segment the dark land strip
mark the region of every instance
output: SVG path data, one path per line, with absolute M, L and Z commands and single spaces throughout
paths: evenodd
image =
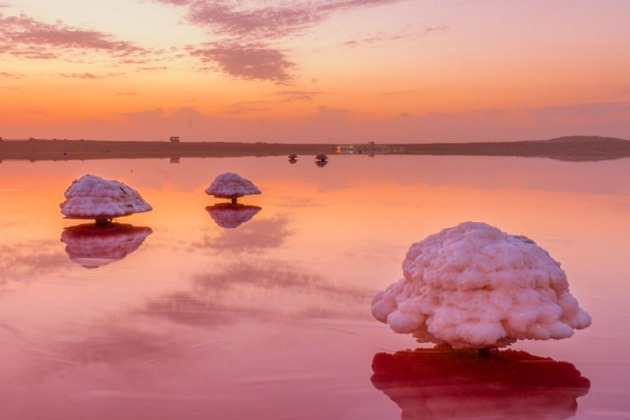
M 31 161 L 52 160 L 59 161 L 68 160 L 166 158 L 176 161 L 180 158 L 203 157 L 287 156 L 292 152 L 301 157 L 321 153 L 329 154 L 382 155 L 486 156 L 504 156 L 548 158 L 565 161 L 594 161 L 618 159 L 630 157 L 630 141 L 616 138 L 592 136 L 573 136 L 544 140 L 505 142 L 443 143 L 385 144 L 368 143 L 364 144 L 314 144 L 214 142 L 129 141 L 85 140 L 0 140 L 0 160 L 27 160 Z

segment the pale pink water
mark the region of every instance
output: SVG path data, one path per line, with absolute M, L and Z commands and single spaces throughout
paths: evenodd
M 552 418 L 614 419 L 630 417 L 630 328 L 628 244 L 630 229 L 630 166 L 626 160 L 592 163 L 574 163 L 518 158 L 387 156 L 331 156 L 327 166 L 318 168 L 311 157 L 302 156 L 292 165 L 285 158 L 183 159 L 176 165 L 164 160 L 137 160 L 66 162 L 1 162 L 0 167 L 0 397 L 3 419 L 311 419 L 368 419 L 423 418 L 431 412 L 435 418 L 505 417 Z M 583 392 L 569 393 L 577 408 L 557 396 L 558 386 L 542 386 L 534 399 L 486 395 L 482 399 L 445 391 L 443 384 L 402 385 L 384 390 L 371 383 L 373 357 L 380 352 L 392 353 L 417 346 L 411 337 L 396 335 L 369 315 L 372 295 L 400 277 L 403 256 L 411 244 L 432 233 L 467 220 L 484 221 L 507 232 L 529 236 L 563 264 L 574 296 L 593 318 L 593 325 L 567 340 L 517 343 L 512 348 L 571 364 L 591 385 Z M 122 181 L 139 191 L 155 210 L 117 220 L 129 226 L 118 234 L 86 236 L 64 233 L 64 228 L 86 222 L 62 219 L 58 206 L 69 183 L 87 172 Z M 239 215 L 227 216 L 233 228 L 220 227 L 205 208 L 223 202 L 203 193 L 220 172 L 236 172 L 254 182 L 263 194 L 241 199 L 243 204 L 260 208 L 236 224 Z

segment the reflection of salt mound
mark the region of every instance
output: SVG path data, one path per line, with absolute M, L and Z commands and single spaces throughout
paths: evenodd
M 81 225 L 64 228 L 60 240 L 66 244 L 66 252 L 71 260 L 87 268 L 96 268 L 124 258 L 139 247 L 147 236 L 153 232 L 149 227 L 135 227 L 130 225 L 113 223 L 105 226 L 91 225 Z
M 591 317 L 580 308 L 576 299 L 570 292 L 566 275 L 557 262 L 546 251 L 524 236 L 511 235 L 485 223 L 467 222 L 434 234 L 411 246 L 403 263 L 403 278 L 375 296 L 371 312 L 377 319 L 386 323 L 397 333 L 411 333 L 421 342 L 430 342 L 458 347 L 502 347 L 522 339 L 548 340 L 571 337 L 575 329 L 583 329 L 591 324 Z
M 397 403 L 402 410 L 401 419 L 468 419 L 472 418 L 521 419 L 565 419 L 575 414 L 577 407 L 576 398 L 587 394 L 591 384 L 572 364 L 531 355 L 525 352 L 511 350 L 493 351 L 487 356 L 481 358 L 475 350 L 456 350 L 435 348 L 403 351 L 393 354 L 379 353 L 375 355 L 372 364 L 373 372 L 372 383 Z
M 235 228 L 248 221 L 256 215 L 261 209 L 261 208 L 257 206 L 228 203 L 219 203 L 212 206 L 205 207 L 212 218 L 220 227 L 227 228 Z

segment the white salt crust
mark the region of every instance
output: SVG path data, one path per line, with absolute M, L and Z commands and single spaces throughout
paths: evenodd
M 110 219 L 135 213 L 151 211 L 152 207 L 144 200 L 136 190 L 118 181 L 104 179 L 95 175 L 87 174 L 72 183 L 64 193 L 66 200 L 60 204 L 61 213 L 68 218 L 89 219 Z
M 580 308 L 576 299 L 571 295 L 566 275 L 557 262 L 546 251 L 524 236 L 510 235 L 484 223 L 466 222 L 457 226 L 443 230 L 411 246 L 402 264 L 404 277 L 375 296 L 372 303 L 372 313 L 376 319 L 388 324 L 396 333 L 410 333 L 420 342 L 429 342 L 456 347 L 502 347 L 521 339 L 558 339 L 570 337 L 576 329 L 583 329 L 591 324 L 591 317 Z
M 207 194 L 212 195 L 218 198 L 224 198 L 235 199 L 244 195 L 261 194 L 261 191 L 250 181 L 242 177 L 235 173 L 228 173 L 230 172 L 218 175 L 209 187 L 205 191 Z

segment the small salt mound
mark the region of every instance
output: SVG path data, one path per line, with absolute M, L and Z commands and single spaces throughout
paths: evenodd
M 375 296 L 372 303 L 372 312 L 375 318 L 388 324 L 396 333 L 411 333 L 420 342 L 430 342 L 458 347 L 502 347 L 521 339 L 558 339 L 570 337 L 576 329 L 583 329 L 591 324 L 591 317 L 580 308 L 577 301 L 570 293 L 566 275 L 557 262 L 546 251 L 524 236 L 510 235 L 485 223 L 465 222 L 455 227 L 442 230 L 411 246 L 403 263 L 403 278 Z
M 232 200 L 236 200 L 239 197 L 246 195 L 261 194 L 261 191 L 250 181 L 242 177 L 235 173 L 222 173 L 215 178 L 211 185 L 207 188 L 205 192 L 218 198 L 228 198 Z
M 118 181 L 104 179 L 95 175 L 87 174 L 72 183 L 64 193 L 66 200 L 60 204 L 62 214 L 69 218 L 105 220 L 109 220 L 113 218 L 152 210 L 151 206 L 143 199 L 137 191 Z

